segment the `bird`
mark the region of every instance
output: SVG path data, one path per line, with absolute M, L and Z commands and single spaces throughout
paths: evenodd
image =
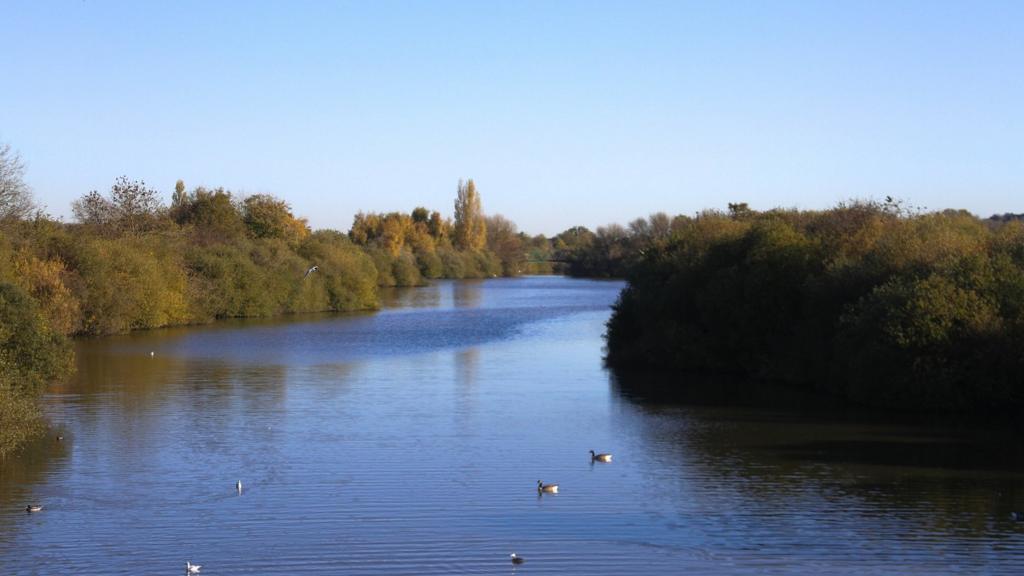
M 305 278 L 310 274 L 318 271 L 318 266 L 314 265 L 306 271 L 303 277 L 304 278 Z
M 515 553 L 514 552 L 510 554 L 512 564 L 517 565 L 521 564 L 525 562 L 525 559 L 519 556 Z
M 30 504 L 26 506 L 26 512 L 31 513 L 38 512 L 42 511 L 43 507 L 42 505 L 32 504 Z
M 537 481 L 538 486 L 538 492 L 557 493 L 558 491 L 558 484 L 545 484 L 540 480 Z
M 1024 522 L 1024 512 L 1021 512 L 1015 511 L 1010 513 L 1010 517 L 1013 521 L 1020 522 Z
M 56 437 L 56 441 L 62 441 L 64 438 L 64 436 L 62 435 L 57 435 Z
M 200 572 L 201 565 L 193 564 L 189 561 L 186 562 L 186 574 L 195 574 Z
M 590 450 L 590 453 L 592 461 L 602 462 L 607 463 L 611 462 L 613 457 L 610 453 L 596 453 L 592 450 Z
M 243 493 L 242 492 L 243 486 L 242 488 L 242 483 L 239 479 L 236 483 L 236 489 L 239 494 Z
M 155 352 L 153 351 L 150 352 L 150 357 L 154 357 L 155 356 Z

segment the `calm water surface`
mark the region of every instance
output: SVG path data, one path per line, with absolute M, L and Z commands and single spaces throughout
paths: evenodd
M 388 309 L 371 315 L 304 317 L 272 322 L 240 322 L 80 342 L 78 378 L 46 396 L 47 411 L 65 441 L 48 440 L 0 466 L 0 554 L 6 574 L 181 574 L 186 560 L 205 565 L 202 574 L 1024 574 L 1024 525 L 1009 521 L 1009 510 L 1024 510 L 1024 478 L 1018 445 L 984 436 L 920 426 L 893 426 L 771 409 L 650 404 L 623 394 L 601 366 L 603 324 L 621 284 L 539 277 L 481 282 L 447 282 L 388 295 Z M 536 480 L 561 483 L 560 494 L 537 496 Z M 612 464 L 591 464 L 587 450 L 614 452 Z M 514 550 L 528 561 L 514 569 L 507 557 Z M 44 512 L 25 514 L 27 502 L 43 503 Z

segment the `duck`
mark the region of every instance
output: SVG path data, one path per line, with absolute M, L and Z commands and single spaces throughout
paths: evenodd
M 200 572 L 201 565 L 193 564 L 189 561 L 186 562 L 186 574 L 195 574 Z
M 41 505 L 34 504 L 30 504 L 26 506 L 26 512 L 30 513 L 39 512 L 43 510 L 43 506 Z
M 519 556 L 515 553 L 514 552 L 510 554 L 512 564 L 517 565 L 521 564 L 525 562 L 525 559 Z
M 540 480 L 538 480 L 537 485 L 538 492 L 557 493 L 559 488 L 558 484 L 545 484 Z
M 609 453 L 595 453 L 594 450 L 589 450 L 592 462 L 596 461 L 598 462 L 611 463 L 613 456 Z

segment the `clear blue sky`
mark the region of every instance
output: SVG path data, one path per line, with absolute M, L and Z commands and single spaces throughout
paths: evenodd
M 929 209 L 961 207 L 981 215 L 1024 210 L 1024 2 L 849 1 L 819 2 L 315 2 L 76 2 L 6 1 L 0 17 L 0 139 L 19 150 L 27 164 L 27 179 L 51 213 L 68 217 L 70 201 L 91 189 L 107 190 L 117 175 L 126 174 L 169 194 L 179 177 L 189 185 L 222 186 L 239 193 L 269 192 L 284 198 L 315 227 L 348 229 L 355 211 L 405 211 L 421 204 L 450 216 L 457 180 L 472 176 L 481 191 L 485 213 L 503 213 L 527 232 L 550 234 L 577 224 L 593 227 L 662 210 L 676 215 L 744 200 L 759 210 L 779 206 L 822 209 L 844 199 L 895 196 Z

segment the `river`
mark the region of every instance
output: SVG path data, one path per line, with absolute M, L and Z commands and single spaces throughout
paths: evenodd
M 547 277 L 482 281 L 437 282 L 430 287 L 387 292 L 383 311 L 371 314 L 302 316 L 272 321 L 231 321 L 205 327 L 161 330 L 77 343 L 79 371 L 72 381 L 49 390 L 44 403 L 55 432 L 17 458 L 0 463 L 0 556 L 6 574 L 181 574 L 187 561 L 203 565 L 202 574 L 581 574 L 1024 574 L 1024 524 L 1011 521 L 1009 511 L 1024 510 L 1024 471 L 1018 446 L 999 435 L 793 410 L 713 402 L 666 405 L 625 394 L 602 366 L 602 331 L 621 283 Z M 537 494 L 536 480 L 561 484 L 558 494 Z M 614 453 L 613 463 L 591 463 L 590 450 Z M 25 513 L 28 502 L 43 504 L 42 512 Z M 513 551 L 527 560 L 515 567 L 508 557 Z

